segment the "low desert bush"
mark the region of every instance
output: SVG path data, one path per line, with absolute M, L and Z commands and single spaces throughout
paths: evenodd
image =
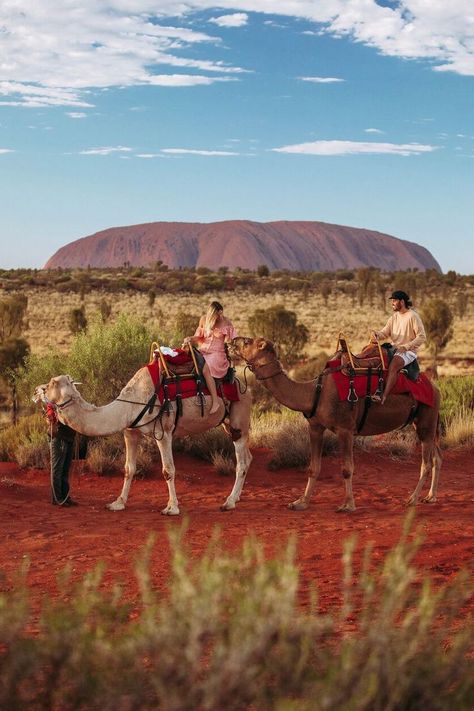
M 213 466 L 217 473 L 223 476 L 232 476 L 235 472 L 236 465 L 234 458 L 219 451 L 218 451 L 211 454 L 211 459 Z
M 85 398 L 99 405 L 108 402 L 113 399 L 132 376 L 142 365 L 148 362 L 150 347 L 153 338 L 151 332 L 137 319 L 122 315 L 116 322 L 103 324 L 99 317 L 90 327 L 87 332 L 77 334 L 68 355 L 53 350 L 48 356 L 31 355 L 27 360 L 26 365 L 18 379 L 18 388 L 24 404 L 29 401 L 37 385 L 48 382 L 51 377 L 63 374 L 69 374 L 75 379 L 82 382 L 81 392 Z
M 293 368 L 290 374 L 293 379 L 299 381 L 308 381 L 316 379 L 319 374 L 323 371 L 327 363 L 329 356 L 325 351 L 321 351 L 321 352 L 305 362 Z
M 310 455 L 308 425 L 301 414 L 290 410 L 285 410 L 280 413 L 271 412 L 263 413 L 255 413 L 252 417 L 250 443 L 251 447 L 263 447 L 271 450 L 272 454 L 268 463 L 269 469 L 292 468 L 307 468 Z M 323 443 L 323 453 L 327 454 L 334 450 L 335 442 L 333 434 L 328 432 Z
M 345 543 L 340 606 L 330 614 L 320 614 L 314 604 L 308 611 L 298 606 L 299 582 L 292 541 L 275 558 L 267 559 L 256 540 L 247 538 L 238 552 L 226 553 L 215 535 L 203 556 L 189 555 L 181 532 L 174 532 L 170 539 L 171 569 L 167 594 L 157 594 L 151 583 L 151 542 L 135 567 L 141 596 L 133 611 L 117 586 L 104 586 L 101 566 L 86 575 L 80 583 L 72 583 L 69 569 L 61 574 L 59 593 L 43 600 L 41 618 L 32 635 L 25 567 L 20 581 L 0 594 L 0 707 L 7 709 L 99 709 L 106 711 L 121 709 L 177 711 L 244 711 L 249 709 L 307 711 L 363 711 L 425 709 L 432 711 L 466 711 L 472 707 L 474 690 L 472 621 L 462 609 L 473 589 L 466 573 L 435 590 L 428 579 L 422 580 L 413 562 L 418 543 L 408 541 L 407 531 L 379 568 L 373 563 L 370 548 L 363 553 L 360 573 L 353 571 L 354 540 Z
M 124 472 L 125 458 L 125 452 L 124 439 L 121 433 L 105 437 L 92 439 L 89 443 L 86 464 L 86 471 L 100 475 L 119 473 Z M 137 451 L 136 476 L 146 476 L 152 471 L 153 467 L 161 463 L 158 447 L 152 437 L 143 436 L 140 440 Z
M 444 424 L 444 434 L 442 442 L 445 447 L 455 448 L 456 447 L 470 447 L 474 446 L 474 410 L 463 407 L 458 412 L 447 419 Z
M 413 427 L 407 427 L 400 430 L 396 430 L 381 435 L 361 437 L 357 437 L 355 441 L 355 446 L 359 449 L 365 451 L 380 451 L 386 456 L 396 460 L 410 457 L 414 451 L 418 441 L 416 433 Z
M 232 458 L 234 451 L 234 447 L 231 438 L 221 426 L 196 435 L 188 436 L 175 440 L 174 445 L 174 450 L 178 452 L 183 452 L 205 461 L 212 462 L 214 455 L 219 454 L 226 458 Z
M 6 428 L 0 432 L 0 461 L 16 461 L 20 467 L 43 468 L 49 467 L 50 458 L 46 424 L 40 413 L 22 417 L 17 424 Z
M 441 419 L 444 424 L 448 422 L 461 411 L 468 412 L 474 412 L 474 375 L 468 375 L 466 376 L 452 376 L 439 379 L 436 384 L 440 390 L 441 396 Z

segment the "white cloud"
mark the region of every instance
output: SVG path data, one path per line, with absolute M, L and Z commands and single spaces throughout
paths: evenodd
M 338 140 L 321 140 L 319 141 L 291 145 L 270 149 L 275 152 L 309 155 L 329 156 L 357 154 L 387 154 L 407 156 L 430 152 L 436 150 L 436 146 L 426 145 L 416 143 L 404 144 L 348 141 Z
M 83 112 L 66 112 L 66 115 L 73 119 L 82 119 L 87 117 L 87 114 Z
M 219 81 L 231 81 L 235 79 L 232 77 L 210 77 L 201 75 L 183 74 L 171 74 L 167 75 L 155 75 L 150 78 L 149 84 L 154 86 L 175 87 L 209 85 Z
M 233 28 L 245 26 L 248 22 L 248 15 L 245 13 L 234 13 L 230 14 L 212 18 L 211 17 L 209 21 L 221 27 Z
M 143 159 L 149 159 L 160 158 L 160 159 L 164 158 L 164 156 L 160 154 L 152 153 L 140 153 L 135 155 L 135 157 Z
M 370 127 L 365 129 L 364 129 L 366 133 L 375 134 L 381 134 L 385 133 L 381 130 L 376 128 L 372 128 Z
M 131 151 L 132 149 L 128 147 L 122 146 L 118 146 L 116 147 L 103 147 L 97 148 L 87 149 L 80 151 L 80 155 L 98 155 L 105 156 L 110 155 L 114 153 L 126 153 Z
M 191 28 L 189 24 L 199 11 L 215 11 L 215 0 L 124 0 L 69 0 L 60 4 L 55 0 L 11 0 L 0 3 L 0 31 L 3 59 L 0 65 L 0 105 L 36 107 L 69 106 L 79 110 L 93 105 L 95 93 L 101 89 L 143 85 L 188 86 L 193 82 L 188 78 L 197 69 L 194 85 L 207 84 L 224 76 L 242 74 L 245 69 L 219 60 L 196 58 L 197 48 L 202 48 L 201 55 L 209 46 L 225 48 L 221 38 Z M 275 17 L 299 19 L 314 24 L 305 31 L 350 37 L 354 41 L 376 48 L 382 54 L 410 59 L 424 59 L 436 70 L 474 76 L 474 16 L 471 0 L 398 0 L 382 5 L 373 0 L 218 0 L 220 15 L 213 18 L 216 34 L 223 27 L 244 25 L 252 12 L 263 13 L 272 23 Z M 165 79 L 169 67 L 178 67 L 186 72 L 183 79 Z
M 9 153 L 16 152 L 11 149 L 4 148 L 0 148 L 0 154 L 7 154 Z
M 330 77 L 300 77 L 301 81 L 324 84 L 344 82 L 345 80 L 340 78 Z
M 185 154 L 205 156 L 236 156 L 240 153 L 230 151 L 210 150 L 187 149 L 177 148 L 169 148 L 167 149 L 162 149 L 162 153 L 169 154 Z

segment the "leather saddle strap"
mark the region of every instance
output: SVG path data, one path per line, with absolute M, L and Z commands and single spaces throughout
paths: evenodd
M 365 424 L 371 404 L 371 395 L 372 373 L 372 368 L 368 367 L 367 380 L 366 394 L 364 400 L 364 407 L 362 415 L 357 427 L 357 433 L 360 433 Z
M 304 413 L 303 414 L 306 419 L 310 419 L 316 414 L 317 408 L 319 404 L 322 388 L 322 384 L 323 372 L 318 377 L 316 382 L 314 398 L 313 404 L 311 410 L 308 414 Z

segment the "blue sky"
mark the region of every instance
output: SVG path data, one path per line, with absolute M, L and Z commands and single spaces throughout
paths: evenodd
M 472 0 L 241 0 L 222 0 L 217 6 L 205 0 L 2 0 L 0 7 L 0 268 L 39 267 L 63 244 L 108 227 L 154 221 L 277 220 L 317 220 L 378 230 L 426 246 L 445 270 L 474 274 L 473 226 L 474 164 L 474 5 Z

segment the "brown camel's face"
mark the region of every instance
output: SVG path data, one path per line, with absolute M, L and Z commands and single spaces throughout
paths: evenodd
M 238 337 L 233 339 L 230 343 L 229 351 L 232 358 L 241 359 L 248 363 L 252 363 L 262 355 L 265 353 L 274 353 L 273 343 L 263 338 L 254 338 Z

